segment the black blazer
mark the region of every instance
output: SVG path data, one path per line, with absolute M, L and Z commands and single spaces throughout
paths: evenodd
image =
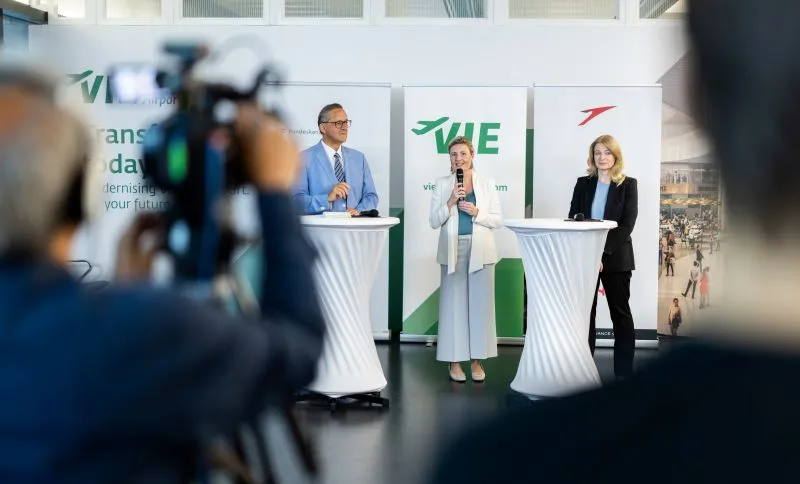
M 603 271 L 614 272 L 623 272 L 635 270 L 635 265 L 631 234 L 638 216 L 638 196 L 637 179 L 627 176 L 624 181 L 618 185 L 612 182 L 609 188 L 603 219 L 617 222 L 618 227 L 609 231 L 602 258 Z M 591 209 L 598 181 L 597 176 L 582 176 L 577 179 L 570 206 L 569 216 L 570 220 L 578 213 L 582 213 L 586 218 L 590 218 Z

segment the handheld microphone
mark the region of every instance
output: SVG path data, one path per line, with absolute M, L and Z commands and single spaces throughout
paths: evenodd
M 459 188 L 463 187 L 464 178 L 464 174 L 463 169 L 459 168 L 456 171 L 456 178 Z M 463 201 L 466 199 L 463 197 L 459 197 L 458 201 Z

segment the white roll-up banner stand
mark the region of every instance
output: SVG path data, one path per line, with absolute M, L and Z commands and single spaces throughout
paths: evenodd
M 525 177 L 527 86 L 405 86 L 405 157 L 403 297 L 403 339 L 433 341 L 437 334 L 440 268 L 436 261 L 439 231 L 430 228 L 429 217 L 431 197 L 436 179 L 451 173 L 447 144 L 457 136 L 463 135 L 471 140 L 475 150 L 474 166 L 477 173 L 494 179 L 504 218 L 523 218 L 525 209 Z M 524 273 L 516 237 L 511 231 L 500 228 L 494 231 L 500 260 L 495 268 L 495 306 L 498 340 L 521 340 L 523 333 L 523 295 Z
M 600 135 L 609 134 L 619 140 L 625 164 L 625 174 L 637 178 L 639 199 L 638 216 L 632 235 L 636 268 L 632 276 L 630 303 L 636 331 L 637 346 L 657 345 L 658 247 L 661 146 L 662 121 L 661 116 L 662 91 L 660 85 L 624 86 L 534 85 L 534 130 L 533 217 L 564 218 L 568 215 L 571 197 L 576 179 L 586 173 L 590 143 Z M 613 344 L 613 332 L 607 304 L 601 284 L 598 296 L 596 327 L 598 347 Z
M 85 117 L 95 135 L 97 148 L 93 166 L 102 172 L 103 195 L 101 216 L 92 224 L 80 228 L 71 258 L 87 260 L 95 267 L 87 280 L 108 280 L 113 278 L 115 253 L 119 238 L 137 212 L 166 209 L 168 204 L 161 190 L 148 185 L 143 179 L 142 141 L 152 123 L 165 119 L 175 109 L 175 98 L 168 96 L 158 96 L 132 105 L 116 103 L 109 88 L 109 74 L 113 67 L 124 65 L 156 65 L 163 60 L 160 44 L 175 33 L 169 29 L 134 44 L 121 45 L 113 29 L 76 27 L 30 29 L 31 48 L 54 69 L 65 74 L 63 98 Z M 353 123 L 345 145 L 363 152 L 369 164 L 380 199 L 378 210 L 382 216 L 389 216 L 390 94 L 390 84 L 345 84 L 288 82 L 279 87 L 268 87 L 259 100 L 268 106 L 279 108 L 302 149 L 319 141 L 320 135 L 316 122 L 319 111 L 324 105 L 335 102 L 342 104 Z M 231 82 L 241 90 L 251 85 L 257 70 L 265 60 L 249 54 L 234 51 L 221 65 L 200 72 L 209 79 Z M 387 242 L 371 296 L 371 314 L 373 335 L 378 339 L 388 339 L 388 246 Z M 257 235 L 253 188 L 243 187 L 234 193 L 237 228 L 245 235 Z M 237 272 L 247 276 L 258 276 L 249 269 L 259 266 L 243 255 L 258 252 L 253 250 L 238 250 Z M 218 38 L 221 42 L 233 32 L 222 32 L 206 41 L 213 46 Z M 257 278 L 249 280 L 255 285 Z
M 291 132 L 299 141 L 301 149 L 305 149 L 319 142 L 321 138 L 317 124 L 318 115 L 322 107 L 331 103 L 338 103 L 342 105 L 352 123 L 345 146 L 361 151 L 365 156 L 372 174 L 379 200 L 378 209 L 380 216 L 389 216 L 390 188 L 390 108 L 391 84 L 349 83 L 345 84 L 329 83 L 298 83 L 292 82 L 284 85 L 267 101 L 279 109 L 286 119 Z M 386 240 L 371 294 L 370 311 L 373 337 L 378 340 L 388 340 L 390 335 L 388 327 L 389 277 L 389 241 Z

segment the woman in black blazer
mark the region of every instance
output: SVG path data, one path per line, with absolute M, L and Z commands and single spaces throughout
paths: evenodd
M 597 286 L 602 281 L 613 325 L 614 337 L 614 370 L 617 378 L 625 378 L 633 373 L 633 359 L 635 347 L 634 323 L 629 305 L 631 276 L 635 266 L 631 235 L 638 215 L 638 200 L 637 179 L 623 175 L 624 163 L 619 143 L 611 135 L 602 135 L 592 142 L 589 149 L 588 174 L 577 179 L 571 202 L 569 216 L 571 220 L 578 212 L 589 218 L 616 221 L 619 226 L 608 233 L 601 261 L 601 266 Z M 595 347 L 595 318 L 597 302 L 597 289 L 595 291 L 590 317 L 589 345 L 593 355 Z

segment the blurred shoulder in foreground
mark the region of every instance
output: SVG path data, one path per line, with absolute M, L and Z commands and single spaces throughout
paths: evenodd
M 797 241 L 800 234 L 800 162 L 800 46 L 795 27 L 800 24 L 800 2 L 789 0 L 738 2 L 726 0 L 693 0 L 687 2 L 693 81 L 691 93 L 696 116 L 710 135 L 726 196 L 725 234 L 729 243 L 722 254 L 726 268 L 724 294 L 698 325 L 701 329 L 695 340 L 662 356 L 631 379 L 577 395 L 532 404 L 506 414 L 461 436 L 441 457 L 431 478 L 434 483 L 524 482 L 553 483 L 617 483 L 795 482 L 800 429 L 797 417 L 800 395 L 796 382 L 800 369 L 800 259 Z

